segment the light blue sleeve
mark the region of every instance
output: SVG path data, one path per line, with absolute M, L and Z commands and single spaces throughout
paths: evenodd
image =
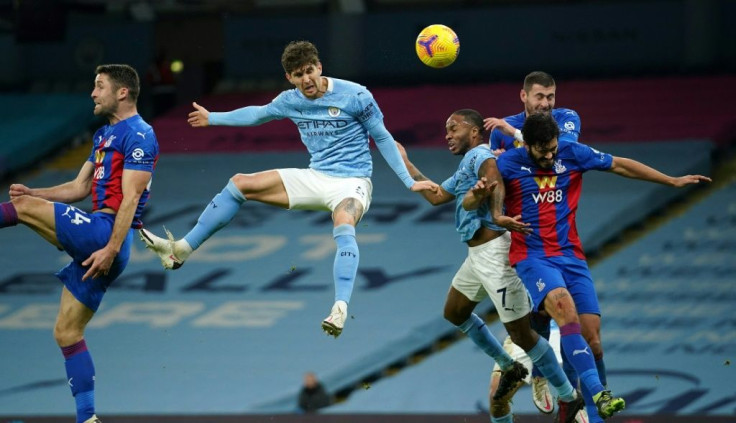
M 381 154 L 391 168 L 403 182 L 407 188 L 411 188 L 415 182 L 411 177 L 403 161 L 393 138 L 383 124 L 379 123 L 368 128 L 369 133 L 374 140 Z
M 441 185 L 442 189 L 443 189 L 454 196 L 457 196 L 455 189 L 457 185 L 456 179 L 456 175 L 454 174 L 448 178 L 444 181 L 443 181 Z
M 268 105 L 263 106 L 248 106 L 228 112 L 211 112 L 209 116 L 209 125 L 235 126 L 256 126 L 278 118 L 279 117 L 270 113 Z

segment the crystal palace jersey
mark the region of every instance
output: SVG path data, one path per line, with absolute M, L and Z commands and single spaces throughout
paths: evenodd
M 557 123 L 560 130 L 559 141 L 568 141 L 577 142 L 580 134 L 581 124 L 579 116 L 574 110 L 563 108 L 556 108 L 551 110 L 551 114 Z M 500 130 L 496 129 L 490 134 L 490 144 L 491 150 L 496 150 L 500 148 L 507 150 L 519 147 L 524 144 L 516 140 L 511 136 L 503 134 Z M 504 118 L 504 120 L 517 130 L 522 128 L 526 118 L 525 111 L 521 113 Z
M 113 125 L 104 125 L 94 133 L 92 153 L 87 160 L 94 164 L 94 172 L 91 193 L 94 211 L 109 207 L 117 212 L 123 199 L 122 184 L 122 174 L 125 169 L 153 172 L 159 153 L 159 148 L 153 129 L 138 114 Z M 150 181 L 139 201 L 132 224 L 135 229 L 142 226 L 140 218 L 144 206 L 150 194 Z
M 504 181 L 506 190 L 505 203 L 506 215 L 511 216 L 521 215 L 521 221 L 531 224 L 532 234 L 526 235 L 512 231 L 512 243 L 509 255 L 511 266 L 528 257 L 538 257 L 566 256 L 585 259 L 582 246 L 576 229 L 575 218 L 582 186 L 582 173 L 588 170 L 608 170 L 612 165 L 613 157 L 582 144 L 564 141 L 559 143 L 558 153 L 552 169 L 537 168 L 524 148 L 515 148 L 499 156 L 497 164 Z

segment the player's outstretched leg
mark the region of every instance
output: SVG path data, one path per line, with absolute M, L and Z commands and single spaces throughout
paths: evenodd
M 160 257 L 163 267 L 167 269 L 178 269 L 194 250 L 195 250 L 211 236 L 229 223 L 237 213 L 245 198 L 231 179 L 224 189 L 212 199 L 198 219 L 197 223 L 183 239 L 175 241 L 170 232 L 166 231 L 167 239 L 160 238 L 146 229 L 141 229 L 139 233 L 141 240 Z
M 177 269 L 183 265 L 185 259 L 183 259 L 175 252 L 176 248 L 176 243 L 173 236 L 170 231 L 164 229 L 168 239 L 161 238 L 144 228 L 139 230 L 139 237 L 145 244 L 147 248 L 155 252 L 160 258 L 162 265 L 165 269 Z

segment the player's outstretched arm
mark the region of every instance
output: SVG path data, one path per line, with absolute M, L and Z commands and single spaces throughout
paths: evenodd
M 415 192 L 431 191 L 436 193 L 440 193 L 440 186 L 430 180 L 416 181 L 412 178 L 400 154 L 396 143 L 391 135 L 385 127 L 381 123 L 368 128 L 368 132 L 374 140 L 379 151 L 386 161 L 389 166 L 403 182 L 405 186 Z
M 131 226 L 140 198 L 151 179 L 151 172 L 139 170 L 124 169 L 122 176 L 122 186 L 123 198 L 116 215 L 111 236 L 106 246 L 101 249 L 96 251 L 81 264 L 89 268 L 82 278 L 82 280 L 99 277 L 107 274 L 111 266 L 116 255 L 118 254 Z
M 85 162 L 77 176 L 74 180 L 53 187 L 43 188 L 30 188 L 22 184 L 12 184 L 9 189 L 9 195 L 11 199 L 24 195 L 32 196 L 55 202 L 72 203 L 83 200 L 90 194 L 94 165 L 92 162 Z
M 452 201 L 455 197 L 425 176 L 421 172 L 409 159 L 405 148 L 397 140 L 395 143 L 403 161 L 410 175 L 416 182 L 412 185 L 411 190 L 415 192 L 419 192 L 428 202 L 434 205 L 443 204 Z
M 625 177 L 653 182 L 678 188 L 702 182 L 712 182 L 711 178 L 700 175 L 688 175 L 677 177 L 673 177 L 665 174 L 655 169 L 635 160 L 614 156 L 610 170 L 612 172 Z

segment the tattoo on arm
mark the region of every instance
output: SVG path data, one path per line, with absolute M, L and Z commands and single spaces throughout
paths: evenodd
M 423 181 L 430 180 L 420 172 L 417 173 L 412 175 L 412 178 L 416 181 Z
M 505 197 L 505 187 L 503 181 L 496 165 L 495 159 L 487 159 L 482 164 L 479 170 L 479 177 L 486 177 L 488 183 L 498 182 L 491 196 L 490 206 L 492 215 L 502 215 L 503 205 Z

